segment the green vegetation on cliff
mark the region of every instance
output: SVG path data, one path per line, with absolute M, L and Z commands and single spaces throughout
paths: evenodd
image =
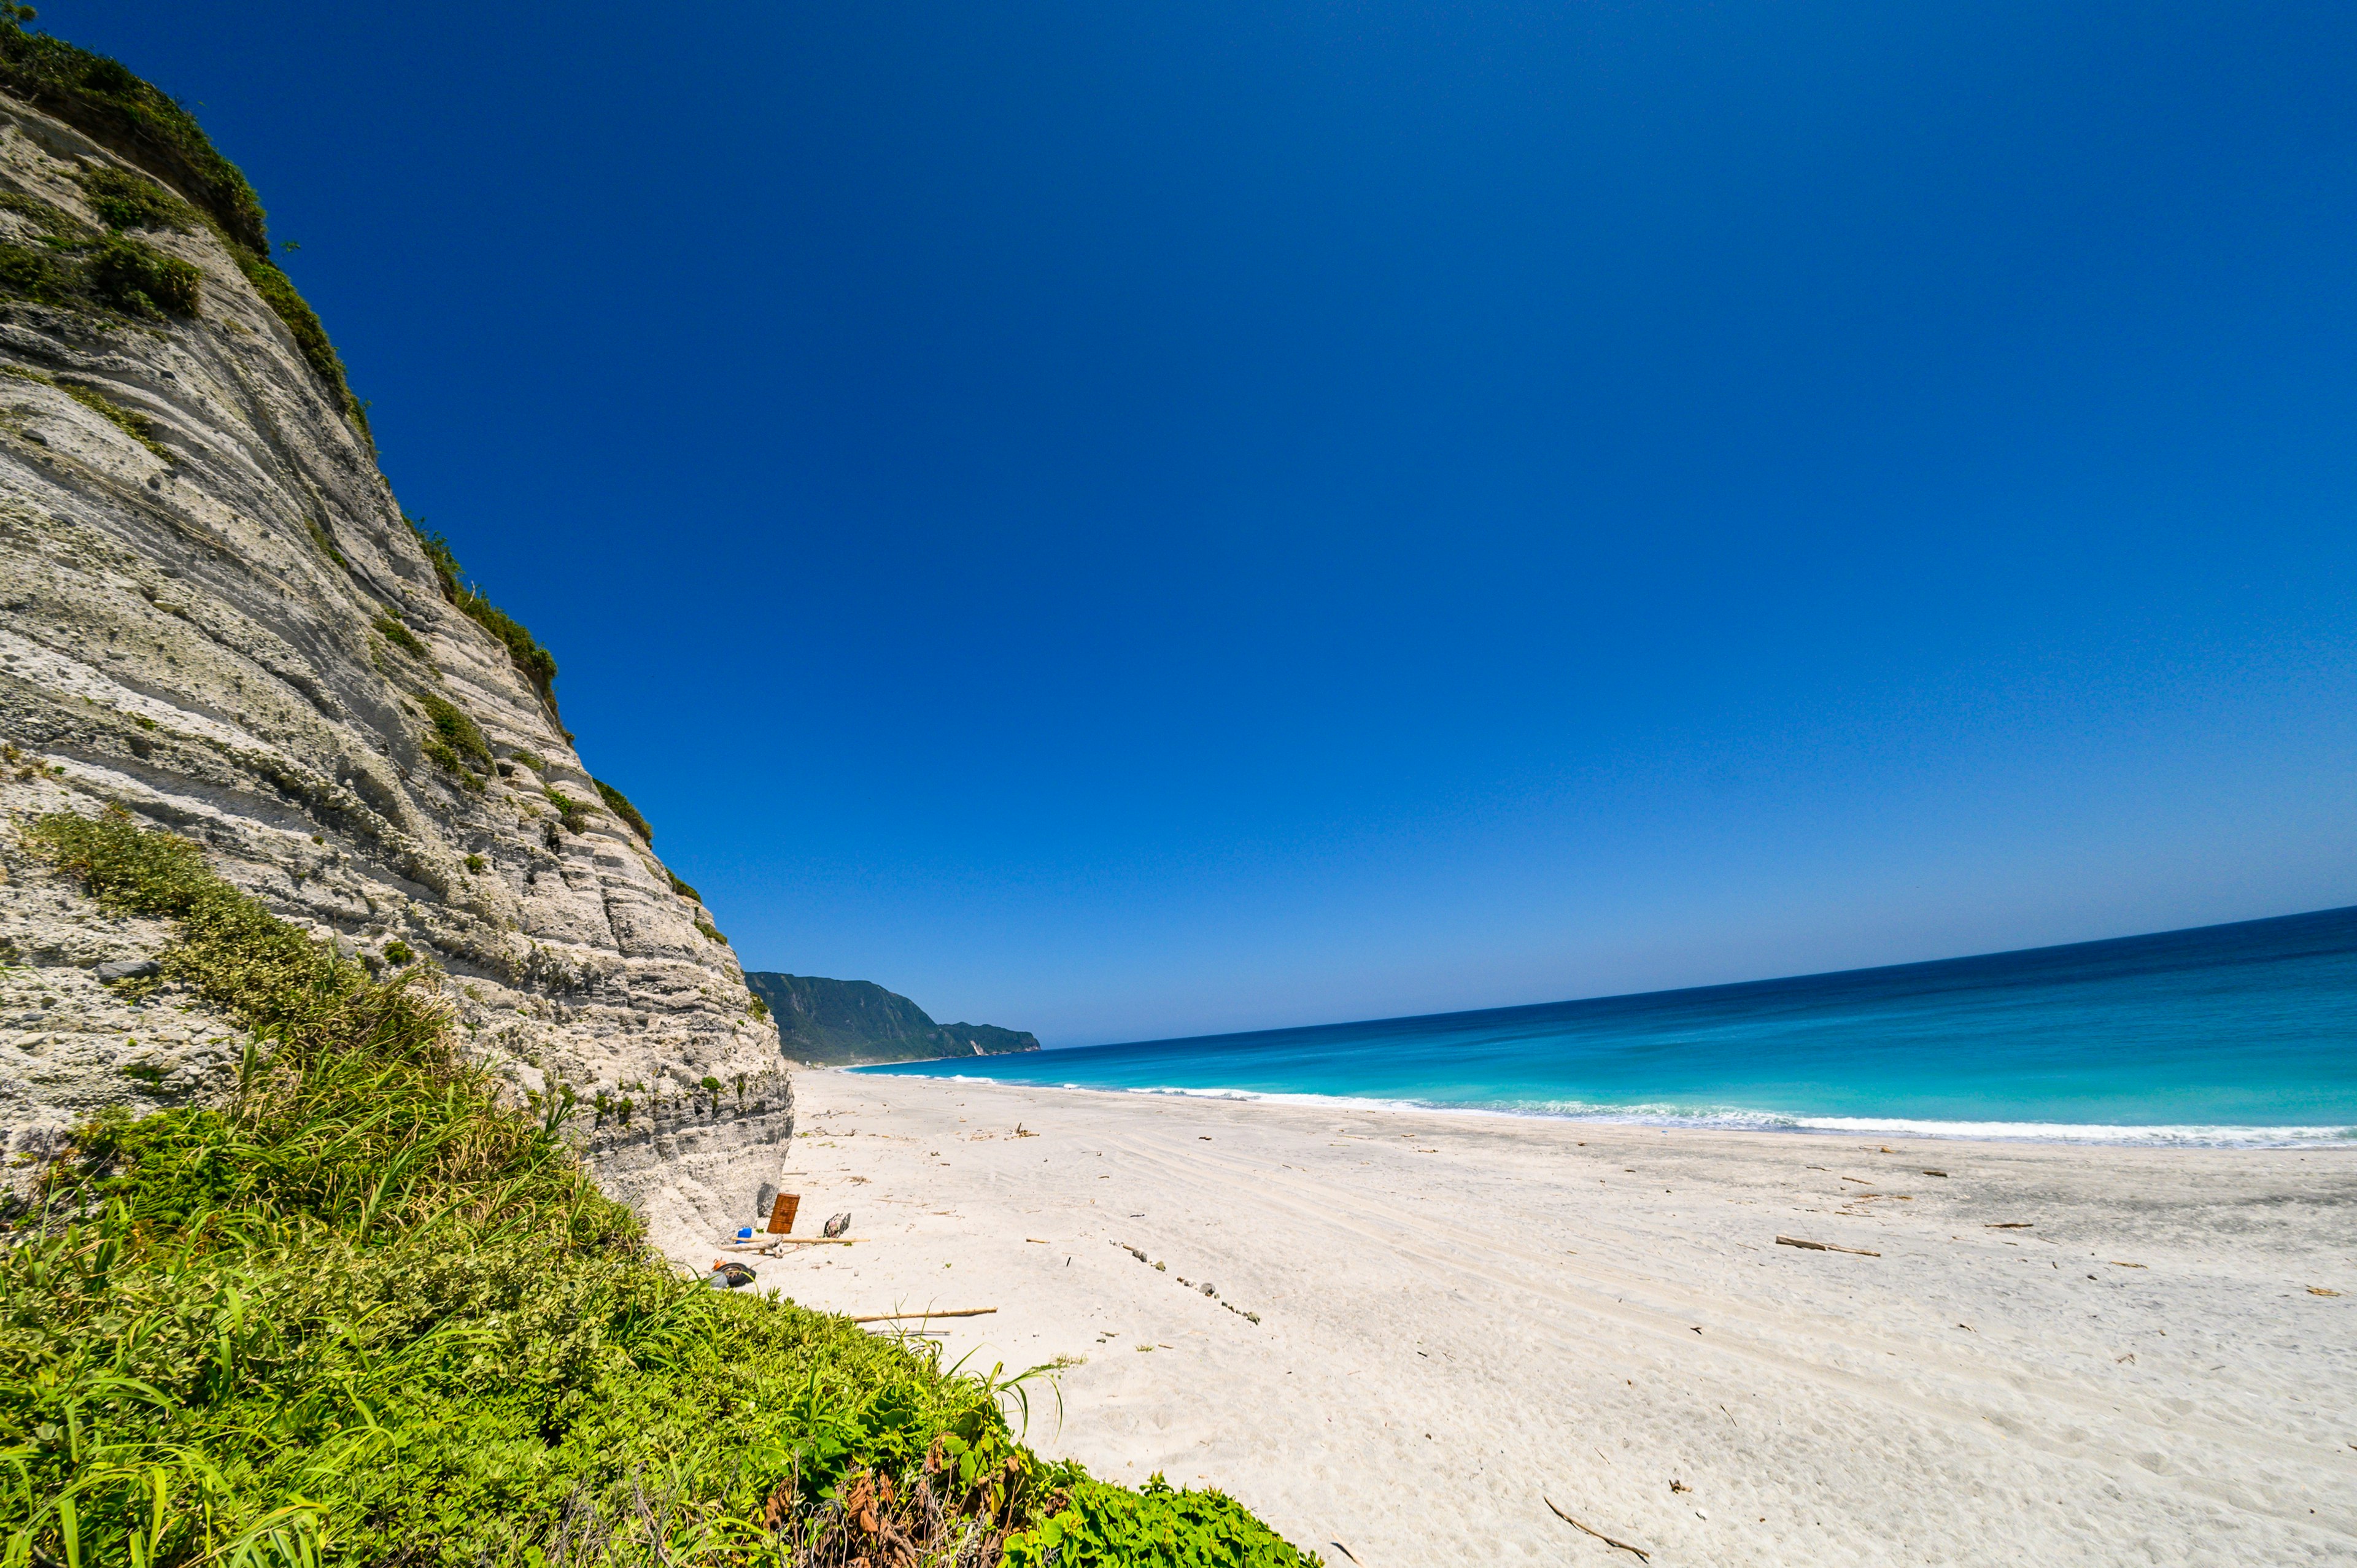
M 795 1059 L 835 1065 L 1037 1050 L 1040 1044 L 1033 1034 L 985 1025 L 938 1025 L 911 1000 L 869 982 L 837 980 L 767 972 L 747 972 L 745 982 L 778 1020 L 784 1054 Z
M 651 847 L 654 836 L 651 826 L 643 816 L 620 791 L 606 782 L 593 779 L 592 782 L 608 809 L 617 817 L 636 832 Z
M 553 685 L 559 670 L 552 654 L 520 623 L 492 604 L 476 585 L 467 581 L 444 533 L 427 530 L 422 518 L 404 517 L 436 574 L 443 596 L 505 645 L 514 664 L 546 703 L 552 717 L 558 712 Z
M 114 912 L 178 921 L 164 972 L 255 1033 L 233 1104 L 107 1115 L 85 1126 L 11 1224 L 0 1262 L 0 1563 L 83 1564 L 634 1563 L 831 1564 L 1156 1563 L 1288 1568 L 1310 1563 L 1222 1495 L 1107 1487 L 1023 1446 L 1008 1412 L 1029 1412 L 1028 1380 L 961 1375 L 838 1318 L 681 1276 L 645 1246 L 633 1215 L 600 1195 L 554 1127 L 503 1108 L 415 970 L 380 983 L 214 875 L 194 843 L 116 814 L 42 818 L 26 836 Z
M 263 208 L 243 174 L 214 148 L 197 121 L 175 100 L 115 60 L 24 27 L 35 14 L 29 5 L 0 4 L 0 89 L 72 126 L 186 196 L 199 217 L 218 234 L 242 272 L 285 326 L 334 402 L 364 439 L 369 436 L 365 408 L 350 390 L 342 365 L 318 318 L 272 260 Z M 195 314 L 195 268 L 118 232 L 102 244 L 97 264 L 77 270 L 76 258 L 48 256 L 26 247 L 0 243 L 0 288 L 49 305 L 71 305 L 90 292 L 131 315 Z M 163 193 L 123 205 L 94 194 L 94 205 L 112 228 L 178 227 L 188 204 Z M 92 288 L 76 287 L 87 276 Z

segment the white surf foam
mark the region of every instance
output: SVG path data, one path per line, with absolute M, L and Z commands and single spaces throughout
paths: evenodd
M 2278 1126 L 2184 1124 L 2115 1124 L 2025 1121 L 1955 1121 L 1915 1118 L 1815 1116 L 1731 1107 L 1694 1107 L 1665 1103 L 1618 1105 L 1558 1101 L 1484 1104 L 1260 1090 L 1228 1087 L 1152 1086 L 1112 1089 L 1065 1081 L 1058 1085 L 1025 1085 L 1085 1092 L 1157 1095 L 1295 1105 L 1351 1112 L 1529 1117 L 1609 1123 L 1742 1131 L 1866 1134 L 1943 1139 L 2104 1144 L 2126 1147 L 2357 1148 L 2357 1125 Z M 959 1083 L 1015 1085 L 1018 1080 L 952 1073 L 933 1075 Z

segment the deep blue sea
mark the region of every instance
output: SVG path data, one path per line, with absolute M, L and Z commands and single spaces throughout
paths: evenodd
M 1485 1011 L 869 1068 L 866 1071 L 1150 1093 L 1292 1098 L 1669 1124 L 2167 1144 L 2357 1145 L 2357 908 L 2154 935 L 1861 971 Z

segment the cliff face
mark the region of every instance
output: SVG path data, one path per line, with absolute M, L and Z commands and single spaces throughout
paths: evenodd
M 749 971 L 746 983 L 766 1003 L 780 1028 L 784 1054 L 796 1059 L 832 1064 L 869 1063 L 1036 1050 L 1040 1047 L 1035 1035 L 986 1025 L 936 1025 L 918 1004 L 873 983 Z
M 184 1103 L 231 1081 L 243 1042 L 168 990 L 147 996 L 99 965 L 148 961 L 170 936 L 161 926 L 108 918 L 24 851 L 16 832 L 38 812 L 122 808 L 198 840 L 221 875 L 372 965 L 421 961 L 518 1100 L 575 1105 L 567 1125 L 610 1190 L 640 1208 L 668 1248 L 691 1251 L 750 1212 L 755 1187 L 781 1169 L 793 1104 L 774 1026 L 758 1015 L 736 958 L 632 829 L 609 811 L 554 714 L 507 647 L 458 610 L 396 504 L 316 323 L 233 223 L 188 207 L 209 193 L 172 188 L 173 159 L 133 160 L 143 144 L 81 114 L 109 146 L 16 97 L 0 96 L 0 736 L 8 745 L 0 779 L 0 1127 L 10 1153 L 38 1149 L 102 1106 Z

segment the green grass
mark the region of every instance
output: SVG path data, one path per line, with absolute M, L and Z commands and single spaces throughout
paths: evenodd
M 651 826 L 643 816 L 619 790 L 602 781 L 593 779 L 592 782 L 608 811 L 636 832 L 651 845 L 654 835 Z
M 93 390 L 59 381 L 50 375 L 19 365 L 0 366 L 0 373 L 10 378 L 51 386 L 108 420 L 166 462 L 177 461 L 173 453 L 160 443 L 154 423 L 145 415 L 124 408 Z
M 499 1107 L 491 1079 L 456 1050 L 449 1015 L 412 972 L 381 983 L 213 875 L 195 844 L 114 812 L 98 819 L 57 814 L 37 822 L 27 842 L 78 877 L 109 911 L 178 920 L 166 972 L 256 1035 L 232 1104 L 105 1116 L 81 1128 L 0 1252 L 0 1563 L 241 1565 L 660 1563 L 908 1566 L 947 1562 L 1029 1563 L 1178 1563 L 1267 1568 L 1309 1563 L 1217 1493 L 1125 1492 L 1032 1455 L 1009 1423 L 1029 1402 L 1024 1380 L 963 1376 L 839 1319 L 681 1277 L 646 1247 L 633 1215 L 600 1195 L 552 1126 Z

